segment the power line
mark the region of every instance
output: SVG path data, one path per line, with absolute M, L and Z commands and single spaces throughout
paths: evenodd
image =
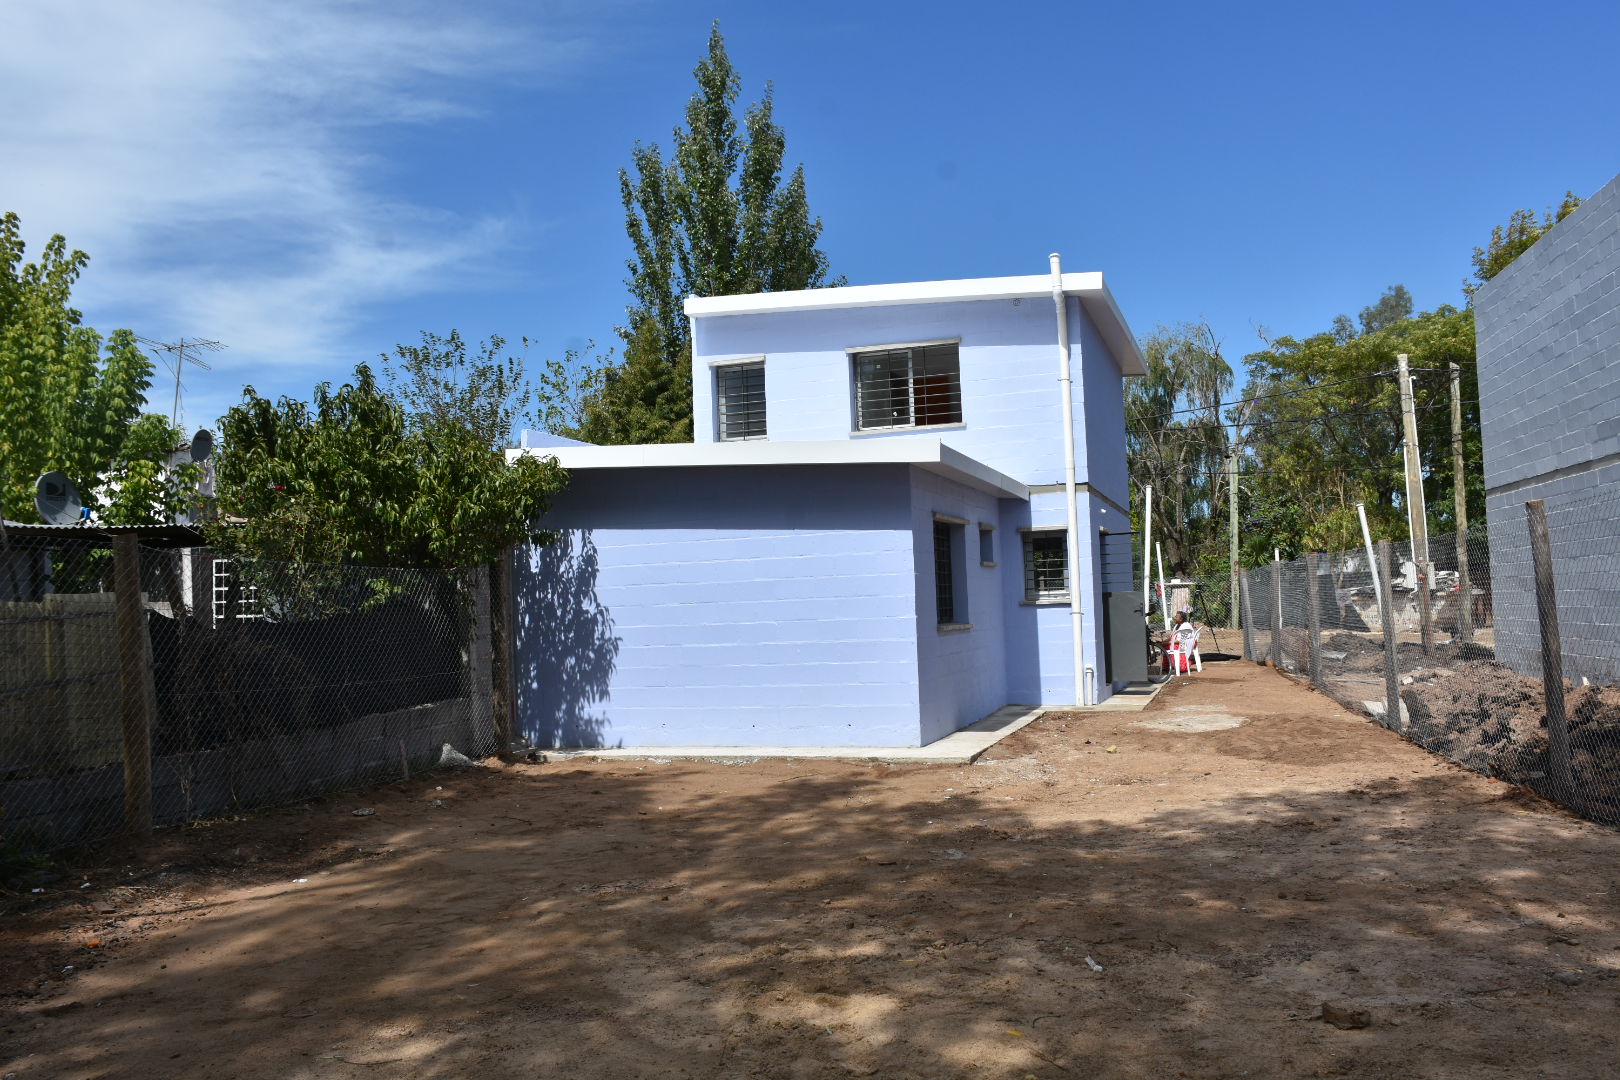
M 1272 394 L 1261 395 L 1219 403 L 1211 407 L 1194 407 L 1153 414 L 1157 416 L 1174 416 L 1188 413 L 1216 411 L 1238 405 L 1275 398 L 1291 396 L 1315 390 L 1324 389 L 1396 374 L 1392 369 L 1328 383 L 1315 384 Z

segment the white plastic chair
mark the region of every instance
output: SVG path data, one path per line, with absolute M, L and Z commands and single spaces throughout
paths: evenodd
M 1183 674 L 1188 672 L 1188 660 L 1191 659 L 1195 670 L 1201 674 L 1202 668 L 1198 642 L 1203 628 L 1193 628 L 1185 624 L 1173 633 L 1170 644 L 1170 652 L 1172 674 Z

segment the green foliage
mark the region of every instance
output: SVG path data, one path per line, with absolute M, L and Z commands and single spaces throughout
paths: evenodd
M 1179 573 L 1191 567 L 1200 552 L 1224 541 L 1226 476 L 1224 469 L 1229 440 L 1219 412 L 1222 396 L 1231 390 L 1233 374 L 1210 327 L 1201 323 L 1159 328 L 1142 343 L 1147 374 L 1126 384 L 1127 453 L 1133 486 L 1139 491 L 1152 484 L 1154 491 L 1154 535 L 1162 541 L 1167 572 Z
M 1269 560 L 1273 546 L 1288 552 L 1344 550 L 1361 542 L 1355 504 L 1365 502 L 1375 537 L 1406 538 L 1399 388 L 1394 373 L 1397 353 L 1408 353 L 1413 369 L 1421 454 L 1431 533 L 1454 528 L 1448 362 L 1457 362 L 1462 368 L 1466 465 L 1471 522 L 1482 521 L 1483 506 L 1472 312 L 1443 307 L 1346 340 L 1333 331 L 1302 339 L 1280 338 L 1267 350 L 1246 356 L 1247 395 L 1254 398 L 1245 468 L 1248 499 L 1241 527 L 1246 565 Z
M 204 472 L 203 466 L 189 461 L 174 465 L 167 464 L 174 450 L 186 442 L 185 435 L 162 415 L 144 413 L 128 430 L 124 440 L 105 477 L 114 494 L 100 515 L 100 520 L 111 525 L 154 525 L 173 521 L 182 513 L 201 514 L 196 493 Z
M 1464 291 L 1470 297 L 1486 282 L 1493 278 L 1533 245 L 1547 231 L 1581 205 L 1582 200 L 1571 191 L 1567 191 L 1565 197 L 1556 210 L 1549 208 L 1539 221 L 1533 211 L 1526 209 L 1514 210 L 1506 224 L 1494 226 L 1487 246 L 1475 248 L 1472 257 L 1474 277 L 1464 282 Z
M 392 361 L 386 353 L 382 358 L 392 394 L 417 424 L 452 424 L 468 428 L 479 442 L 492 449 L 511 446 L 516 422 L 530 415 L 537 398 L 521 358 L 501 355 L 507 343 L 501 336 L 491 336 L 473 352 L 455 329 L 445 336 L 423 331 L 421 346 L 396 346 Z
M 52 236 L 35 263 L 25 263 L 19 216 L 7 212 L 0 220 L 0 513 L 19 521 L 35 521 L 34 481 L 41 473 L 58 469 L 72 479 L 91 508 L 106 509 L 103 482 L 115 471 L 137 464 L 138 451 L 124 449 L 151 383 L 153 367 L 128 330 L 116 330 L 106 339 L 82 322 L 82 314 L 70 305 L 70 290 L 89 260 L 83 251 L 69 250 L 62 235 Z M 151 485 L 114 498 L 120 503 L 116 518 L 130 522 L 155 509 Z M 147 440 L 139 444 L 154 456 L 141 469 L 162 459 L 175 444 L 156 450 Z M 142 440 L 155 433 L 155 419 L 140 430 Z
M 417 568 L 466 566 L 488 562 L 514 542 L 543 538 L 532 525 L 567 479 L 554 460 L 523 457 L 508 465 L 490 443 L 494 427 L 467 421 L 493 415 L 480 406 L 465 415 L 431 396 L 417 397 L 414 412 L 379 389 L 370 368 L 358 365 L 354 379 L 336 390 L 324 383 L 316 387 L 310 404 L 284 397 L 273 403 L 249 389 L 224 419 L 217 472 L 218 510 L 238 523 L 214 526 L 209 539 L 227 553 L 302 564 L 352 564 Z M 485 405 L 500 388 L 486 382 Z M 431 392 L 436 384 L 429 380 L 421 388 Z
M 1376 303 L 1363 309 L 1359 317 L 1361 332 L 1365 334 L 1377 333 L 1411 317 L 1414 309 L 1413 299 L 1403 283 L 1390 286 Z
M 814 288 L 827 284 L 827 259 L 817 246 L 823 225 L 809 211 L 802 164 L 782 178 L 785 135 L 773 118 L 772 88 L 745 111 L 740 131 L 734 109 L 740 85 L 716 23 L 711 29 L 707 54 L 694 71 L 698 87 L 685 108 L 685 126 L 674 129 L 674 152 L 667 161 L 657 144 L 634 147 L 631 169 L 620 171 L 620 188 L 634 257 L 627 262 L 631 300 L 627 325 L 618 330 L 626 348 L 623 363 L 587 371 L 582 420 L 574 429 L 590 442 L 684 442 L 692 439 L 689 327 L 682 308 L 684 298 Z

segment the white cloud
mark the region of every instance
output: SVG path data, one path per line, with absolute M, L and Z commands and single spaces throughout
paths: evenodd
M 89 312 L 110 311 L 148 336 L 206 336 L 228 342 L 232 369 L 249 372 L 267 362 L 313 369 L 353 349 L 344 334 L 364 306 L 443 288 L 475 255 L 503 243 L 506 222 L 418 205 L 389 194 L 389 164 L 373 149 L 392 126 L 439 123 L 467 112 L 468 91 L 481 82 L 530 79 L 573 67 L 588 48 L 578 40 L 472 17 L 454 5 L 290 0 L 262 4 L 199 0 L 7 0 L 0 8 L 6 63 L 0 66 L 0 208 L 18 211 L 33 245 L 57 231 L 94 259 L 74 298 Z M 210 416 L 232 399 L 239 382 L 192 400 L 187 413 Z

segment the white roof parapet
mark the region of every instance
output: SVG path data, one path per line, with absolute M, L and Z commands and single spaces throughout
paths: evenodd
M 792 465 L 909 464 L 998 497 L 1028 500 L 1027 486 L 933 438 L 898 437 L 885 439 L 768 442 L 764 441 L 606 446 L 568 446 L 510 449 L 505 452 L 509 461 L 521 455 L 553 457 L 567 470 L 717 467 Z
M 728 316 L 913 304 L 1048 297 L 1053 289 L 1050 275 L 1019 276 L 857 286 L 712 297 L 687 297 L 684 312 L 691 317 Z M 1140 348 L 1100 272 L 1065 273 L 1062 278 L 1064 293 L 1078 297 L 1126 376 L 1146 373 Z

